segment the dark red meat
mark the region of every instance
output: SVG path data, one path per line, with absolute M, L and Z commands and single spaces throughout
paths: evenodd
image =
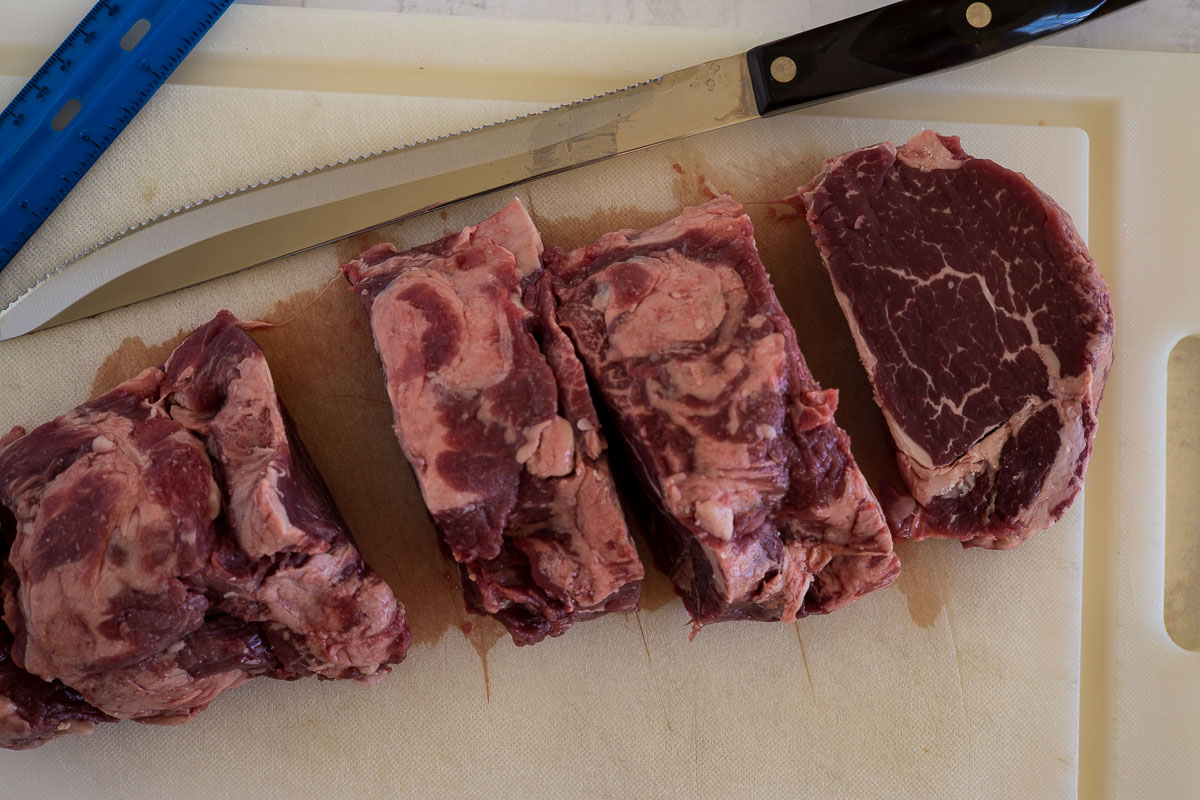
M 889 142 L 835 157 L 799 195 L 895 442 L 900 470 L 912 494 L 888 510 L 899 535 L 919 539 L 931 536 L 957 538 L 967 546 L 1008 549 L 1059 518 L 1079 491 L 1092 445 L 1101 397 L 1112 358 L 1113 319 L 1108 290 L 1066 212 L 1021 174 L 964 153 L 957 139 L 925 131 L 897 151 Z
M 662 514 L 651 541 L 659 563 L 674 581 L 697 625 L 728 619 L 792 620 L 798 615 L 827 612 L 893 580 L 900 569 L 881 510 L 853 460 L 846 435 L 832 420 L 838 393 L 821 390 L 808 370 L 754 246 L 752 225 L 736 202 L 721 197 L 648 231 L 618 231 L 550 263 L 560 304 L 559 317 L 622 432 L 643 481 Z

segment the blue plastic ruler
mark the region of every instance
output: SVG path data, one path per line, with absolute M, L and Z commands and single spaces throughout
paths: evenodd
M 103 0 L 96 4 L 0 115 L 0 270 L 5 266 L 234 0 Z

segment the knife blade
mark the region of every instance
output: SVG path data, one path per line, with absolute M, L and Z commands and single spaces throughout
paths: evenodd
M 1142 0 L 989 0 L 904 0 L 870 12 L 618 90 L 534 114 L 281 177 L 198 201 L 128 228 L 58 266 L 0 310 L 0 341 L 76 320 L 282 258 L 470 198 L 636 150 L 975 62 L 1135 4 Z

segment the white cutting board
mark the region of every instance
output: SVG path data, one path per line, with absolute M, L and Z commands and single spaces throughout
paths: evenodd
M 1179 134 L 1200 121 L 1179 97 L 1200 79 L 1195 59 L 1036 49 L 953 74 L 820 109 L 823 117 L 796 115 L 710 136 L 673 151 L 632 157 L 529 190 L 535 216 L 556 228 L 570 227 L 555 215 L 590 195 L 598 206 L 640 203 L 672 212 L 682 196 L 672 162 L 724 189 L 758 184 L 735 166 L 749 151 L 758 170 L 911 133 L 925 123 L 963 136 L 968 150 L 1025 171 L 1075 215 L 1114 290 L 1118 316 L 1117 365 L 1108 389 L 1087 495 L 1061 524 L 1012 553 L 960 552 L 952 542 L 908 547 L 902 583 L 831 617 L 803 621 L 797 626 L 716 625 L 688 644 L 683 608 L 655 586 L 653 609 L 581 625 L 559 640 L 519 650 L 503 640 L 487 651 L 488 690 L 477 651 L 454 629 L 420 643 L 379 688 L 259 681 L 225 696 L 188 727 L 157 729 L 125 724 L 21 754 L 0 753 L 2 784 L 16 796 L 177 797 L 416 795 L 437 792 L 471 796 L 728 796 L 767 793 L 807 797 L 1067 797 L 1096 795 L 1184 797 L 1200 775 L 1179 775 L 1193 764 L 1198 663 L 1167 640 L 1162 626 L 1162 415 L 1166 354 L 1177 337 L 1198 327 L 1178 268 L 1169 281 L 1141 280 L 1128 253 L 1139 252 L 1162 273 L 1200 246 L 1195 228 L 1172 226 L 1170 238 L 1146 228 L 1183 203 L 1200 175 Z M 127 223 L 225 186 L 521 111 L 743 48 L 753 36 L 644 29 L 492 24 L 235 7 L 202 44 L 191 73 L 161 92 L 37 237 L 45 261 Z M 155 343 L 227 306 L 249 318 L 327 274 L 336 254 L 317 253 L 0 347 L 0 421 L 35 424 L 83 399 L 99 362 L 128 334 Z M 409 245 L 485 214 L 499 200 L 483 200 L 400 231 Z M 0 65 L 22 63 L 21 46 L 5 47 L 0 31 Z M 1081 597 L 1083 605 L 1083 740 L 1079 733 Z M 408 96 L 387 95 L 392 73 Z M 330 91 L 350 88 L 379 93 L 369 98 Z M 0 78 L 0 95 L 22 82 Z

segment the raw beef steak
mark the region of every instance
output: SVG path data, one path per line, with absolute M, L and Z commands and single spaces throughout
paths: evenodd
M 559 321 L 575 343 L 595 385 L 615 417 L 643 481 L 662 514 L 651 540 L 657 560 L 674 582 L 697 626 L 726 619 L 791 620 L 798 615 L 828 612 L 892 581 L 900 569 L 881 510 L 853 460 L 846 435 L 833 420 L 838 392 L 821 390 L 808 370 L 756 250 L 751 222 L 734 200 L 720 197 L 652 230 L 612 232 L 591 245 L 548 260 L 559 302 Z
M 386 583 L 362 562 L 321 480 L 286 418 L 261 351 L 226 311 L 183 341 L 162 369 L 151 369 L 30 433 L 14 430 L 0 448 L 0 501 L 13 521 L 6 531 L 9 567 L 4 585 L 4 620 L 13 637 L 8 666 L 62 685 L 62 692 L 30 695 L 9 714 L 7 747 L 41 743 L 35 721 L 51 704 L 70 729 L 87 730 L 87 723 L 113 718 L 165 724 L 183 722 L 208 706 L 216 695 L 261 674 L 290 680 L 308 675 L 372 682 L 403 657 L 410 638 L 403 611 Z M 32 734 L 11 723 L 12 713 L 25 720 Z
M 898 150 L 888 142 L 829 159 L 820 175 L 798 193 L 897 448 L 897 463 L 912 494 L 887 509 L 897 535 L 919 539 L 933 536 L 960 539 L 965 546 L 1008 549 L 1061 517 L 1079 491 L 1090 454 L 1102 393 L 1112 359 L 1113 319 L 1108 289 L 1066 212 L 1019 173 L 964 153 L 957 138 L 925 131 Z
M 13 663 L 11 656 L 12 638 L 7 629 L 0 627 L 0 747 L 17 750 L 35 748 L 56 737 L 73 733 L 92 733 L 96 723 L 117 721 L 89 705 L 77 692 L 57 681 L 46 681 L 25 671 Z
M 615 493 L 582 367 L 554 320 L 552 296 L 541 270 L 541 238 L 521 203 L 514 202 L 488 220 L 434 243 L 401 253 L 389 244 L 377 245 L 343 268 L 367 310 L 395 415 L 395 430 L 446 546 L 460 564 L 468 607 L 476 613 L 493 615 L 505 625 L 517 644 L 530 644 L 563 633 L 573 622 L 610 611 L 634 609 L 644 574 Z

